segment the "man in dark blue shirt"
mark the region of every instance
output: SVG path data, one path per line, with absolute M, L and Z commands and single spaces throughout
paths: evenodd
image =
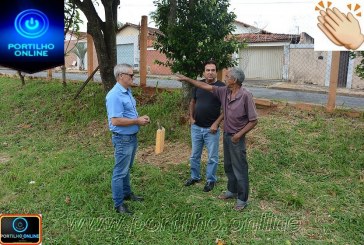
M 220 134 L 219 125 L 223 118 L 223 114 L 221 114 L 221 103 L 214 95 L 209 92 L 199 88 L 195 88 L 193 91 L 193 95 L 190 104 L 190 118 L 191 130 L 192 152 L 190 159 L 191 176 L 184 185 L 189 186 L 201 181 L 200 170 L 201 156 L 204 145 L 206 146 L 208 153 L 208 158 L 206 170 L 206 183 L 203 190 L 207 192 L 211 191 L 215 186 L 217 179 L 216 174 L 218 162 L 219 148 L 219 138 Z M 225 86 L 225 84 L 216 80 L 217 74 L 216 63 L 212 60 L 205 63 L 203 76 L 204 75 L 205 79 L 200 81 L 201 83 L 205 83 L 216 86 Z

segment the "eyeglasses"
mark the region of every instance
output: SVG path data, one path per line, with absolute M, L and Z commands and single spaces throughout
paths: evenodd
M 132 79 L 134 76 L 134 74 L 125 73 L 121 73 L 118 75 L 129 75 Z

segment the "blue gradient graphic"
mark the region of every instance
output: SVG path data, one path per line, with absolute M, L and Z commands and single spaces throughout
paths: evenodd
M 32 73 L 62 65 L 64 64 L 64 0 L 3 0 L 0 10 L 0 65 L 25 72 Z
M 38 38 L 44 35 L 47 31 L 49 27 L 49 21 L 46 15 L 42 12 L 38 10 L 34 9 L 29 9 L 19 13 L 16 17 L 15 22 L 14 20 L 14 25 L 17 32 L 24 37 L 29 38 Z

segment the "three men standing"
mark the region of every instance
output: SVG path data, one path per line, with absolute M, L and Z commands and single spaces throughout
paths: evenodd
M 223 114 L 221 114 L 221 104 L 217 97 L 209 92 L 199 88 L 194 88 L 192 97 L 189 108 L 191 129 L 192 153 L 190 159 L 191 178 L 186 181 L 185 186 L 189 186 L 201 181 L 200 171 L 201 157 L 204 145 L 206 146 L 208 153 L 208 159 L 206 169 L 206 182 L 203 191 L 208 192 L 214 188 L 217 180 L 216 174 L 219 156 L 219 140 L 220 134 L 219 125 L 223 118 Z M 226 86 L 223 82 L 216 80 L 217 74 L 217 70 L 215 61 L 211 60 L 205 63 L 203 75 L 204 75 L 205 79 L 198 82 L 216 86 Z
M 228 178 L 227 191 L 218 197 L 222 199 L 236 198 L 237 202 L 235 206 L 236 211 L 242 210 L 247 206 L 249 190 L 248 165 L 246 155 L 245 135 L 257 125 L 257 114 L 252 95 L 242 86 L 245 76 L 242 70 L 238 68 L 233 68 L 228 71 L 225 79 L 227 86 L 221 82 L 216 80 L 216 65 L 212 60 L 205 64 L 204 76 L 205 80 L 197 81 L 181 75 L 177 75 L 179 80 L 190 83 L 197 87 L 190 105 L 190 112 L 192 147 L 192 154 L 190 159 L 191 167 L 191 178 L 185 183 L 186 187 L 201 181 L 200 172 L 200 163 L 203 146 L 208 148 L 208 159 L 206 175 L 207 181 L 204 188 L 205 192 L 211 191 L 214 187 L 217 179 L 216 174 L 218 159 L 219 131 L 219 124 L 224 117 L 224 169 Z M 137 146 L 137 134 L 140 126 L 146 125 L 151 121 L 147 115 L 139 117 L 136 108 L 136 102 L 132 95 L 130 88 L 133 82 L 133 73 L 132 66 L 124 64 L 114 66 L 114 74 L 117 82 L 107 95 L 106 100 L 109 128 L 112 133 L 112 141 L 115 151 L 115 162 L 112 179 L 112 194 L 115 208 L 118 213 L 132 214 L 124 203 L 124 200 L 143 201 L 142 197 L 137 196 L 131 191 L 130 182 L 130 170 L 133 164 Z M 220 115 L 220 105 L 223 109 L 224 114 Z

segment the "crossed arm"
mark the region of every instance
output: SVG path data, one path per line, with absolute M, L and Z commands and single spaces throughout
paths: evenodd
M 220 115 L 211 126 L 210 128 L 210 132 L 214 134 L 215 133 L 216 133 L 219 126 L 219 125 L 223 119 L 224 118 L 224 114 L 222 112 Z M 190 123 L 191 125 L 195 123 L 194 114 L 194 110 L 196 101 L 193 99 L 192 99 L 189 106 L 189 115 Z
M 135 119 L 125 118 L 111 118 L 111 121 L 112 125 L 117 126 L 125 126 L 138 125 L 143 126 L 149 123 L 150 121 L 149 117 L 145 115 L 140 117 L 139 117 Z

